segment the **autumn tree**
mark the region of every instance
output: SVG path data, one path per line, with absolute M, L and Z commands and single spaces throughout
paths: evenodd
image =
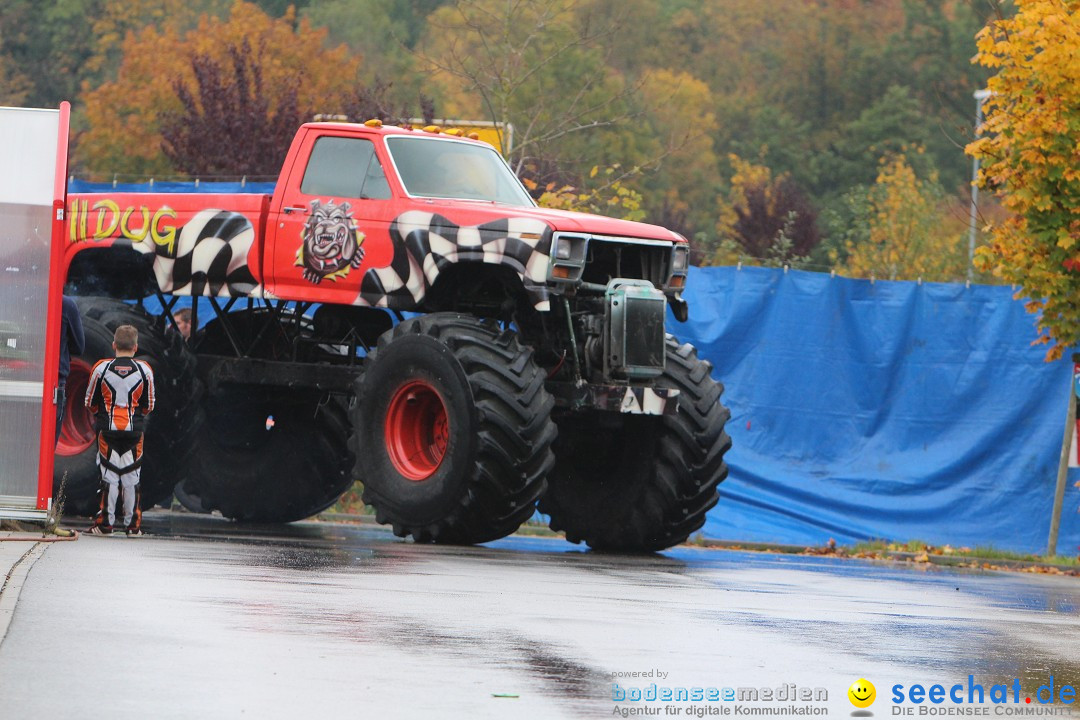
M 859 207 L 851 231 L 845 240 L 846 259 L 838 269 L 848 276 L 894 280 L 956 281 L 963 278 L 966 271 L 966 249 L 964 239 L 964 225 L 959 214 L 948 215 L 951 207 L 935 178 L 920 179 L 904 155 L 898 154 L 882 159 L 880 171 L 875 182 L 857 202 Z
M 762 146 L 768 146 L 768 165 L 777 173 L 787 172 L 821 210 L 840 203 L 846 191 L 856 184 L 871 184 L 877 174 L 877 159 L 894 144 L 923 145 L 928 151 L 918 160 L 938 170 L 948 191 L 960 185 L 970 167 L 957 147 L 970 136 L 971 91 L 981 83 L 982 68 L 965 69 L 966 60 L 974 53 L 974 34 L 999 0 L 879 0 L 870 4 L 841 0 L 794 2 L 682 0 L 665 4 L 652 39 L 637 51 L 642 60 L 654 67 L 687 68 L 712 91 L 717 128 L 712 135 L 716 154 L 754 157 Z
M 980 251 L 979 262 L 1002 280 L 1022 286 L 1018 296 L 1028 297 L 1027 310 L 1038 314 L 1038 342 L 1050 344 L 1046 359 L 1054 360 L 1080 339 L 1080 172 L 1076 150 L 1080 132 L 1080 14 L 1075 3 L 1062 0 L 1016 0 L 1017 15 L 992 22 L 978 34 L 978 62 L 996 72 L 989 80 L 983 136 L 968 146 L 968 152 L 983 160 L 979 181 L 994 192 L 1011 215 L 992 226 L 990 246 Z
M 750 261 L 775 260 L 774 265 L 806 257 L 820 240 L 816 225 L 817 214 L 805 195 L 788 174 L 774 175 L 768 166 L 751 162 L 733 154 L 729 159 L 733 172 L 727 197 L 719 202 L 716 231 L 721 243 L 712 261 L 723 265 L 744 256 Z
M 190 87 L 179 78 L 174 81 L 174 89 L 182 106 L 182 111 L 165 114 L 161 117 L 162 149 L 177 170 L 195 176 L 239 174 L 253 176 L 276 176 L 297 128 L 311 112 L 298 106 L 296 83 L 285 83 L 280 90 L 276 108 L 272 109 L 264 88 L 262 66 L 265 59 L 262 52 L 255 53 L 246 39 L 239 46 L 227 46 L 228 66 L 219 63 L 207 54 L 193 56 L 191 61 L 194 77 L 194 87 Z
M 85 16 L 90 29 L 81 21 L 74 24 L 92 44 L 92 51 L 79 68 L 79 81 L 93 88 L 114 77 L 122 62 L 128 37 L 148 27 L 170 26 L 180 33 L 185 33 L 197 27 L 203 15 L 226 19 L 233 0 L 95 0 L 100 6 L 99 11 Z
M 20 106 L 28 96 L 32 88 L 31 83 L 24 73 L 20 72 L 9 58 L 0 56 L 0 106 Z
M 167 21 L 189 29 L 194 26 L 201 12 L 224 13 L 233 0 L 6 0 L 0 4 L 0 56 L 18 69 L 26 104 L 41 107 L 55 107 L 62 100 L 72 101 L 78 109 L 80 92 L 86 87 L 95 87 L 115 74 L 126 33 Z
M 78 137 L 75 152 L 75 168 L 103 173 L 168 174 L 177 171 L 163 149 L 162 120 L 184 113 L 184 104 L 177 92 L 177 82 L 188 88 L 197 88 L 193 58 L 205 58 L 223 68 L 232 66 L 229 48 L 242 47 L 245 39 L 261 58 L 261 92 L 272 115 L 295 100 L 297 106 L 325 113 L 338 113 L 348 97 L 354 93 L 359 62 L 342 46 L 326 49 L 326 30 L 316 29 L 290 11 L 280 18 L 272 18 L 250 2 L 236 1 L 226 20 L 204 14 L 194 29 L 185 32 L 170 23 L 128 34 L 117 80 L 103 84 L 85 95 L 85 116 L 89 129 Z

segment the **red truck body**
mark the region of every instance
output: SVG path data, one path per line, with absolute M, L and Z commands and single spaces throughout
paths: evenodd
M 525 205 L 515 206 L 488 201 L 416 196 L 403 185 L 384 141 L 387 137 L 427 135 L 423 130 L 322 123 L 303 126 L 292 143 L 273 195 L 240 194 L 110 193 L 69 195 L 67 219 L 67 261 L 86 248 L 128 244 L 141 253 L 154 254 L 154 271 L 161 291 L 172 295 L 265 297 L 284 300 L 409 309 L 418 308 L 443 267 L 464 261 L 503 265 L 517 273 L 538 310 L 547 310 L 546 284 L 552 232 L 582 232 L 683 244 L 686 239 L 660 226 Z M 370 139 L 378 161 L 385 170 L 388 197 L 360 199 L 303 191 L 303 178 L 316 141 L 329 137 Z M 310 246 L 315 218 L 327 228 L 356 238 L 355 245 L 338 241 L 329 260 L 321 268 L 304 255 L 305 237 Z M 419 228 L 440 239 L 410 253 L 404 245 L 409 233 Z M 453 142 L 480 145 L 480 141 L 454 137 Z

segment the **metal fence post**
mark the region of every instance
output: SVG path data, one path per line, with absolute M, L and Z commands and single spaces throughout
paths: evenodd
M 1069 464 L 1069 456 L 1072 449 L 1072 438 L 1076 428 L 1077 403 L 1076 386 L 1076 370 L 1077 364 L 1080 360 L 1080 354 L 1074 353 L 1072 357 L 1074 368 L 1070 375 L 1068 411 L 1058 471 L 1046 555 L 1052 557 L 1056 555 L 1060 521 Z

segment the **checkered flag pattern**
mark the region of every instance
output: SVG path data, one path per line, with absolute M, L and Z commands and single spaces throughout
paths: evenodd
M 181 295 L 226 297 L 247 296 L 261 296 L 262 290 L 248 266 L 248 255 L 255 238 L 254 228 L 248 218 L 241 214 L 224 210 L 208 209 L 198 213 L 180 230 L 174 257 L 168 256 L 168 247 L 157 245 L 154 271 L 162 292 Z
M 402 213 L 391 225 L 390 234 L 394 249 L 393 259 L 388 267 L 367 270 L 361 284 L 360 303 L 383 307 L 417 307 L 424 299 L 426 292 L 443 269 L 461 262 L 475 262 L 508 266 L 518 273 L 531 300 L 538 310 L 548 310 L 548 292 L 546 286 L 551 236 L 550 227 L 543 221 L 530 218 L 501 219 L 476 226 L 460 227 L 442 215 L 415 211 Z

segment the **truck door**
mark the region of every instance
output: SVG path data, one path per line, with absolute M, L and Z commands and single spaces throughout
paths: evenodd
M 358 298 L 361 280 L 366 268 L 388 265 L 392 255 L 389 231 L 394 201 L 377 145 L 368 138 L 310 132 L 302 143 L 297 161 L 276 201 L 281 205 L 271 207 L 270 224 L 273 233 L 268 256 L 270 291 L 281 299 L 351 304 Z
M 61 252 L 67 159 L 68 104 L 64 103 L 59 110 L 0 108 L 0 167 L 6 172 L 0 173 L 0 518 L 44 518 L 52 495 L 52 467 L 62 289 Z

